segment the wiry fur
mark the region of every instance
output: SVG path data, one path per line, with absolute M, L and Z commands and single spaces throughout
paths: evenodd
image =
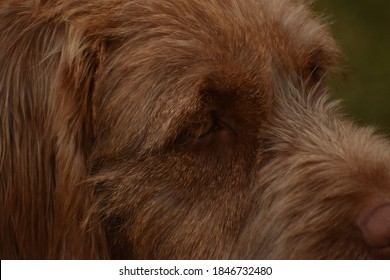
M 285 259 L 362 258 L 389 257 L 387 249 L 374 248 L 360 220 L 373 205 L 388 205 L 390 201 L 390 151 L 388 143 L 367 129 L 357 128 L 337 111 L 334 103 L 328 102 L 323 76 L 334 69 L 337 59 L 337 47 L 326 29 L 310 11 L 305 0 L 216 0 L 210 1 L 174 0 L 42 1 L 3 1 L 0 5 L 0 209 L 0 255 L 1 259 L 20 258 L 34 259 L 139 258 L 267 258 Z

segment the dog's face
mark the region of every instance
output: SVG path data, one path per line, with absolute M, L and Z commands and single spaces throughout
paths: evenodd
M 386 255 L 389 233 L 388 224 L 390 180 L 388 143 L 371 134 L 369 129 L 359 129 L 343 118 L 326 98 L 325 75 L 334 70 L 337 58 L 337 47 L 327 30 L 309 10 L 306 1 L 292 0 L 155 1 L 107 1 L 106 8 L 92 2 L 85 8 L 63 4 L 47 10 L 64 15 L 71 27 L 66 27 L 67 55 L 61 54 L 57 92 L 72 92 L 77 94 L 60 96 L 56 102 L 56 120 L 61 122 L 59 136 L 68 145 L 73 143 L 77 166 L 81 166 L 80 186 L 92 191 L 92 202 L 87 209 L 89 231 L 100 223 L 105 232 L 110 258 L 369 258 Z
M 114 40 L 107 46 L 96 102 L 97 113 L 96 146 L 90 157 L 97 207 L 106 218 L 111 240 L 120 254 L 137 258 L 225 258 L 234 257 L 287 258 L 365 258 L 371 256 L 356 224 L 359 214 L 355 212 L 367 202 L 363 198 L 372 186 L 362 184 L 354 175 L 369 176 L 371 166 L 355 166 L 353 162 L 374 160 L 373 175 L 385 168 L 385 163 L 369 150 L 370 145 L 386 148 L 370 139 L 366 132 L 353 131 L 349 123 L 342 121 L 331 104 L 326 104 L 323 77 L 334 68 L 337 55 L 336 44 L 302 1 L 267 1 L 163 2 L 157 1 L 141 7 L 130 6 L 124 16 L 117 18 L 124 31 L 119 42 Z M 386 168 L 383 180 L 389 181 Z

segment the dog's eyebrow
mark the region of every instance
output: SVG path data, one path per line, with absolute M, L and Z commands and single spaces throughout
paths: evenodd
M 312 36 L 312 38 L 309 38 L 305 41 L 296 41 L 295 43 L 298 54 L 299 61 L 301 61 L 303 68 L 315 68 L 320 69 L 324 71 L 333 73 L 339 71 L 340 52 L 337 44 L 329 34 L 325 26 L 318 30 L 319 33 Z
M 310 57 L 323 68 L 327 68 L 332 66 L 337 63 L 339 56 L 339 49 L 337 44 L 329 32 L 330 27 L 328 22 L 320 19 L 322 18 L 314 14 L 311 10 L 307 9 L 308 4 L 303 1 L 296 1 L 287 9 L 280 8 L 285 5 L 285 1 L 277 0 L 272 1 L 262 1 L 265 14 L 275 15 L 270 18 L 265 17 L 266 20 L 271 27 L 277 27 L 283 36 L 284 39 L 288 38 L 287 42 L 295 49 L 303 51 L 303 56 L 306 58 Z
M 201 94 L 188 92 L 180 96 L 175 96 L 163 94 L 159 97 L 157 102 L 161 104 L 161 106 L 151 113 L 150 119 L 151 119 L 146 139 L 148 139 L 144 146 L 148 150 L 157 150 L 162 148 L 174 140 L 187 123 L 203 108 L 204 104 L 201 99 Z

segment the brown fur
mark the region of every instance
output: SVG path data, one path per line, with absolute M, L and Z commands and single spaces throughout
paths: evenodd
M 184 259 L 201 258 L 340 259 L 389 257 L 389 231 L 390 175 L 390 145 L 370 130 L 358 128 L 337 112 L 335 103 L 328 102 L 323 76 L 336 68 L 337 46 L 309 9 L 305 0 L 217 0 L 209 1 L 179 0 L 38 1 L 2 1 L 0 8 L 0 255 L 1 259 L 178 258 Z

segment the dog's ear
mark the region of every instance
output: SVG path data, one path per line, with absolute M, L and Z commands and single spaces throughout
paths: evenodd
M 76 144 L 77 148 L 83 151 L 86 157 L 94 140 L 94 135 L 96 131 L 95 114 L 95 104 L 96 92 L 99 85 L 101 64 L 104 59 L 105 49 L 104 42 L 99 40 L 91 42 L 77 42 L 70 40 L 68 48 L 64 48 L 59 67 L 58 77 L 56 83 L 57 108 L 59 108 L 56 119 L 60 120 L 61 126 L 59 138 L 65 140 L 67 135 L 74 135 L 74 139 L 70 140 Z
M 81 229 L 81 223 L 90 207 L 93 197 L 81 184 L 88 175 L 87 156 L 93 141 L 93 103 L 101 64 L 105 51 L 103 42 L 97 38 L 89 38 L 79 25 L 72 27 L 69 20 L 64 20 L 47 5 L 39 1 L 33 9 L 30 3 L 5 4 L 0 14 L 0 28 L 1 32 L 0 47 L 0 133 L 0 172 L 4 172 L 0 187 L 6 198 L 6 203 L 0 204 L 0 212 L 4 214 L 2 219 L 11 226 L 2 232 L 10 258 L 78 258 L 82 259 L 107 257 L 107 245 L 102 227 L 97 223 L 93 229 L 85 230 Z M 19 240 L 17 246 L 10 240 Z
M 65 39 L 58 68 L 57 76 L 54 82 L 55 108 L 53 122 L 57 140 L 57 151 L 58 157 L 61 161 L 57 167 L 59 172 L 68 172 L 73 175 L 87 172 L 86 160 L 94 141 L 95 120 L 94 101 L 99 79 L 101 62 L 104 58 L 104 44 L 98 40 L 94 41 L 85 39 L 82 35 L 74 34 L 68 34 L 68 38 Z M 65 179 L 64 184 L 70 184 L 68 176 L 58 176 Z M 81 178 L 74 178 L 78 181 Z
M 73 243 L 82 248 L 90 248 L 86 251 L 80 252 L 80 258 L 96 258 L 107 257 L 104 231 L 98 219 L 89 219 L 95 223 L 81 228 L 82 223 L 86 218 L 93 201 L 92 192 L 83 182 L 88 178 L 89 168 L 87 163 L 89 154 L 94 142 L 94 133 L 96 129 L 94 103 L 100 79 L 101 67 L 105 55 L 105 46 L 103 40 L 87 38 L 81 34 L 68 34 L 63 47 L 57 74 L 54 84 L 55 89 L 53 93 L 56 97 L 55 114 L 54 118 L 56 138 L 56 168 L 57 180 L 56 184 L 59 207 L 58 211 L 67 220 L 66 224 L 75 227 L 69 231 L 75 234 L 70 238 L 77 238 L 83 241 Z M 79 219 L 73 223 L 69 221 L 75 217 Z M 70 248 L 63 251 L 73 251 L 78 248 Z

